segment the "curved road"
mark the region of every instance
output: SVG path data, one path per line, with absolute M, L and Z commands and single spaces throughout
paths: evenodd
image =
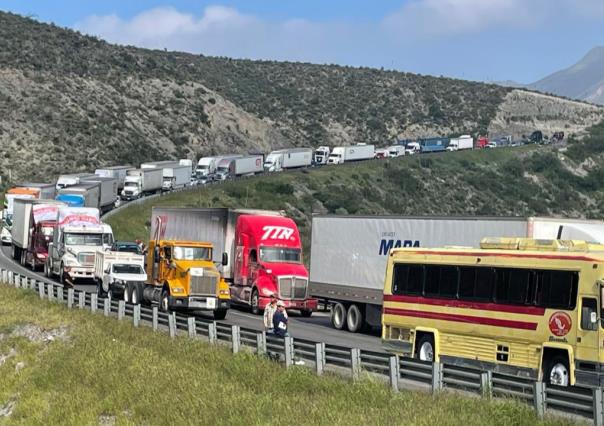
M 334 329 L 331 325 L 328 312 L 316 312 L 309 318 L 303 318 L 296 311 L 290 313 L 290 334 L 295 338 L 303 339 L 335 345 L 382 352 L 381 343 L 378 333 L 366 334 L 351 333 Z M 229 309 L 227 317 L 222 323 L 260 330 L 263 329 L 262 316 L 254 315 L 242 308 Z M 23 267 L 11 259 L 11 246 L 3 246 L 0 252 L 0 267 L 5 268 L 40 281 L 52 282 L 40 272 L 35 272 Z M 92 293 L 96 293 L 96 285 L 76 285 L 77 289 Z M 204 313 L 195 313 L 200 317 L 211 319 L 211 316 Z

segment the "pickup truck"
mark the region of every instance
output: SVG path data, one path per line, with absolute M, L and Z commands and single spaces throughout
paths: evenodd
M 110 298 L 114 298 L 119 295 L 123 297 L 124 291 L 127 287 L 128 283 L 144 283 L 148 279 L 144 269 L 144 256 L 128 252 L 106 251 L 97 251 L 95 254 L 94 279 L 97 286 L 97 293 L 102 297 L 106 296 Z

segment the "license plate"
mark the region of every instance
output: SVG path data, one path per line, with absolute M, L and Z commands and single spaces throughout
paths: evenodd
M 211 309 L 215 309 L 216 307 L 216 299 L 214 298 L 207 298 L 206 302 L 207 308 Z

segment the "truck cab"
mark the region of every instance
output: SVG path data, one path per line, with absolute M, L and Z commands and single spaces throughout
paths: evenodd
M 327 162 L 327 164 L 340 164 L 344 163 L 344 158 L 345 148 L 343 147 L 335 147 L 329 156 Z
M 141 183 L 142 179 L 141 176 L 133 175 L 126 175 L 124 182 L 124 187 L 121 193 L 121 198 L 124 200 L 132 200 L 140 198 L 142 194 L 141 195 L 142 187 Z
M 420 153 L 421 149 L 420 144 L 417 142 L 410 142 L 406 145 L 405 150 L 405 155 L 413 155 L 419 153 Z
M 328 159 L 330 152 L 330 147 L 328 146 L 320 146 L 315 150 L 314 155 L 314 164 L 317 165 L 322 165 L 327 164 Z
M 56 221 L 52 220 L 36 223 L 34 227 L 30 231 L 30 241 L 29 246 L 32 250 L 30 254 L 28 251 L 26 260 L 31 266 L 33 271 L 40 266 L 44 266 L 47 260 L 49 246 L 53 240 L 54 230 L 57 225 Z
M 251 305 L 253 312 L 258 313 L 264 309 L 270 300 L 270 296 L 274 294 L 285 303 L 286 308 L 300 310 L 303 316 L 310 316 L 317 307 L 317 300 L 308 297 L 308 272 L 302 261 L 302 246 L 297 226 L 292 219 L 280 216 L 244 215 L 238 217 L 236 227 L 236 241 L 234 265 L 234 281 L 231 289 L 234 300 Z
M 212 259 L 213 249 L 212 244 L 192 241 L 162 240 L 158 239 L 149 243 L 147 266 L 148 279 L 142 297 L 146 301 L 159 303 L 161 309 L 165 311 L 172 309 L 186 309 L 212 311 L 216 320 L 224 319 L 230 304 L 230 291 L 228 285 L 222 277 Z M 223 263 L 227 261 L 224 255 Z
M 276 172 L 282 170 L 282 166 L 281 162 L 283 155 L 281 151 L 274 151 L 269 154 L 266 158 L 263 166 L 266 172 Z

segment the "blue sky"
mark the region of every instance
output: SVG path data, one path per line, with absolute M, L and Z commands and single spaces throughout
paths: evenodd
M 235 0 L 195 1 L 191 0 L 101 1 L 64 1 L 0 0 L 0 9 L 33 16 L 40 20 L 80 30 L 117 43 L 222 56 L 301 61 L 377 67 L 434 75 L 442 75 L 477 80 L 513 80 L 528 83 L 574 63 L 593 47 L 604 44 L 604 0 L 322 0 L 289 1 L 285 0 Z

